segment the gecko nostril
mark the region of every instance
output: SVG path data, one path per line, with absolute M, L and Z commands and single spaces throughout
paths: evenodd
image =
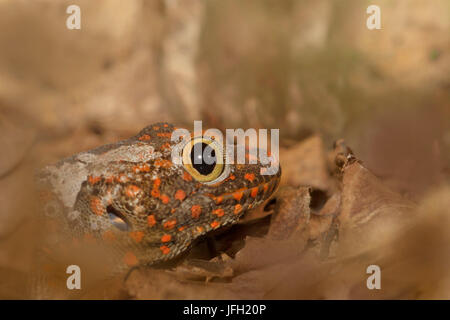
M 128 231 L 130 228 L 129 224 L 126 219 L 124 215 L 119 211 L 117 210 L 112 206 L 108 206 L 107 209 L 108 216 L 111 223 L 113 225 L 118 229 L 122 231 Z

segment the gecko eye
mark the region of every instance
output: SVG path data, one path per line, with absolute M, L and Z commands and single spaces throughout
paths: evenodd
M 186 170 L 198 181 L 207 183 L 216 180 L 224 172 L 224 154 L 222 146 L 215 141 L 199 137 L 200 138 L 195 138 L 185 145 L 183 152 L 183 164 Z

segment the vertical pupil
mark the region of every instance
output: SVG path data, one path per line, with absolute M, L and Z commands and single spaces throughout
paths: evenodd
M 191 152 L 191 161 L 192 165 L 200 174 L 205 175 L 210 174 L 214 170 L 216 162 L 216 158 L 215 151 L 209 144 L 203 143 L 197 143 L 192 147 Z

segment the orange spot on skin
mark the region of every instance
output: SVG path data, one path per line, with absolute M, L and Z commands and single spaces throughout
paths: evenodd
M 249 180 L 247 181 L 253 182 L 255 178 L 255 175 L 252 173 L 247 173 L 244 175 L 244 179 Z
M 164 228 L 168 230 L 172 229 L 176 225 L 177 221 L 176 219 L 171 219 L 173 220 L 166 221 L 163 225 Z
M 147 217 L 147 222 L 148 226 L 152 227 L 153 226 L 157 223 L 156 222 L 154 215 L 152 215 L 152 214 Z
M 151 192 L 151 196 L 157 198 L 161 197 L 160 196 L 159 187 L 161 183 L 161 182 L 160 178 L 156 178 L 153 182 L 153 188 Z
M 220 195 L 219 197 L 215 198 L 215 203 L 218 204 L 222 203 L 223 199 L 222 195 L 221 197 Z
M 258 194 L 258 187 L 255 187 L 251 189 L 251 197 L 256 198 Z
M 172 208 L 171 211 L 172 214 L 175 213 L 176 209 L 174 208 Z
M 138 261 L 136 256 L 131 252 L 127 252 L 124 257 L 124 262 L 129 266 L 134 266 L 138 264 Z
M 154 188 L 151 192 L 151 196 L 157 198 L 161 197 L 160 196 L 160 194 L 159 190 L 155 189 Z
M 151 138 L 148 134 L 144 134 L 146 135 L 143 135 L 140 137 L 139 138 L 140 141 L 147 141 L 151 139 Z
M 164 245 L 160 247 L 160 249 L 164 255 L 169 254 L 170 252 L 170 248 L 166 246 L 164 246 Z
M 140 188 L 135 185 L 129 185 L 126 189 L 126 191 L 125 192 L 128 197 L 133 198 L 137 196 L 137 195 L 141 190 Z
M 268 192 L 267 191 L 269 187 L 268 184 L 264 184 L 263 189 L 264 192 Z
M 166 195 L 162 194 L 160 198 L 163 204 L 168 204 L 170 200 L 170 198 Z
M 153 184 L 154 182 L 154 187 L 159 187 L 161 183 L 161 179 L 160 178 L 156 178 L 155 180 L 154 178 Z
M 233 194 L 233 198 L 238 201 L 240 201 L 243 196 L 243 192 L 241 191 L 237 192 L 236 192 Z
M 95 177 L 91 175 L 89 175 L 88 178 L 88 182 L 90 185 L 94 185 L 95 184 L 101 180 L 101 177 L 99 176 Z
M 153 129 L 155 131 L 157 131 L 161 128 L 158 126 L 154 126 Z
M 164 124 L 163 126 L 167 128 L 168 126 L 168 124 Z
M 106 183 L 113 183 L 114 181 L 114 176 L 108 176 L 110 177 L 106 177 L 105 180 Z
M 224 210 L 221 208 L 213 210 L 213 214 L 217 215 L 218 217 L 222 217 L 224 214 Z
M 189 173 L 185 171 L 183 174 L 183 179 L 186 181 L 192 181 L 192 177 Z
M 167 234 L 163 235 L 161 238 L 161 242 L 163 242 L 163 243 L 171 241 L 172 238 L 171 235 Z
M 204 227 L 198 226 L 196 229 L 198 233 L 203 233 L 204 229 L 202 228 Z
M 178 229 L 179 232 L 183 231 L 183 230 L 187 227 L 183 226 L 179 228 Z
M 235 175 L 231 174 L 229 177 L 229 179 L 234 180 L 235 180 L 236 176 L 235 178 Z
M 172 162 L 169 160 L 161 159 L 157 159 L 159 160 L 155 160 L 154 164 L 159 167 L 166 168 L 170 168 L 172 166 Z
M 192 218 L 198 218 L 200 216 L 202 209 L 200 205 L 193 205 L 191 208 L 191 214 Z
M 102 234 L 102 236 L 103 240 L 108 241 L 112 241 L 116 240 L 116 236 L 112 230 L 108 230 L 106 231 Z
M 169 149 L 170 147 L 170 143 L 164 143 L 161 147 L 160 149 L 163 150 Z
M 214 229 L 220 226 L 220 223 L 218 221 L 214 221 L 210 224 L 213 229 Z
M 180 189 L 176 191 L 175 195 L 175 199 L 182 201 L 185 199 L 186 195 L 186 193 L 184 192 L 185 191 Z
M 171 133 L 167 133 L 163 132 L 165 133 L 157 133 L 157 136 L 160 137 L 171 138 Z
M 236 215 L 240 213 L 242 210 L 242 206 L 240 204 L 236 204 L 238 205 L 235 205 L 234 211 L 234 215 L 235 213 Z
M 138 243 L 141 242 L 144 236 L 144 233 L 141 231 L 132 231 L 134 232 L 130 232 L 129 235 L 132 239 Z
M 96 197 L 92 197 L 90 201 L 90 208 L 92 212 L 99 216 L 103 215 L 104 209 L 100 198 Z

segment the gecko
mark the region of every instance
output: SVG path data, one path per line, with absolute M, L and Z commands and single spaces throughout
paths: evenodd
M 178 257 L 192 246 L 195 240 L 225 226 L 235 224 L 245 212 L 262 204 L 275 192 L 280 181 L 281 167 L 274 175 L 262 175 L 260 169 L 264 167 L 258 160 L 256 164 L 236 164 L 223 161 L 226 154 L 225 147 L 210 137 L 191 134 L 181 149 L 179 141 L 172 141 L 171 136 L 176 127 L 168 123 L 158 123 L 147 126 L 131 138 L 74 155 L 42 169 L 37 177 L 42 187 L 41 197 L 43 216 L 54 227 L 47 231 L 48 247 L 60 245 L 62 237 L 65 243 L 101 242 L 114 251 L 114 269 L 121 270 L 140 265 L 150 266 Z M 198 163 L 194 161 L 196 144 L 200 144 L 202 151 L 209 148 L 211 159 Z M 179 152 L 183 162 L 177 164 L 172 161 L 173 151 Z

